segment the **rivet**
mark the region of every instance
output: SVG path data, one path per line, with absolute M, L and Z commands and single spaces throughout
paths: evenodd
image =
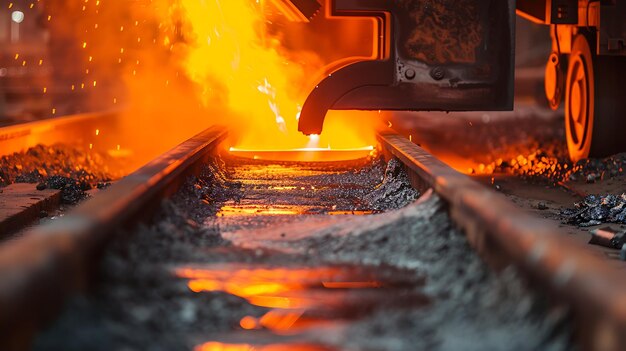
M 415 78 L 416 74 L 416 72 L 412 69 L 407 69 L 405 72 L 405 77 L 410 80 Z
M 436 80 L 442 80 L 445 76 L 445 72 L 443 68 L 439 67 L 434 67 L 430 72 L 431 77 Z

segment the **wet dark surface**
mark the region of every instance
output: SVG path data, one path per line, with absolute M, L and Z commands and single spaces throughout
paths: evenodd
M 382 212 L 403 207 L 415 200 L 419 194 L 410 186 L 406 174 L 402 172 L 400 164 L 394 160 L 388 166 L 380 159 L 354 161 L 342 164 L 323 163 L 313 164 L 269 164 L 242 159 L 230 159 L 225 167 L 230 179 L 243 194 L 225 202 L 217 213 L 218 220 L 211 218 L 206 223 L 218 225 L 222 231 L 256 228 L 302 220 L 301 216 L 316 215 L 364 215 Z
M 463 236 L 451 223 L 444 203 L 430 192 L 419 200 L 395 161 L 388 165 L 376 159 L 341 166 L 326 164 L 271 164 L 235 159 L 214 159 L 197 178 L 191 178 L 175 197 L 165 202 L 154 223 L 122 234 L 105 253 L 97 285 L 89 295 L 72 299 L 61 318 L 35 341 L 36 350 L 353 350 L 504 350 L 571 349 L 565 311 L 548 308 L 544 300 L 530 293 L 512 269 L 495 274 L 475 255 Z

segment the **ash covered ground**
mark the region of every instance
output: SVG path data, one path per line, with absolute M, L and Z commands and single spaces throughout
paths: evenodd
M 91 294 L 71 300 L 61 318 L 35 341 L 35 350 L 159 350 L 220 349 L 257 350 L 283 349 L 296 350 L 571 350 L 569 329 L 563 309 L 549 309 L 542 298 L 529 292 L 512 269 L 495 274 L 472 251 L 461 232 L 453 227 L 444 203 L 430 191 L 415 202 L 419 194 L 410 187 L 407 176 L 395 160 L 387 164 L 377 159 L 354 165 L 276 164 L 217 158 L 208 164 L 198 178 L 192 177 L 175 197 L 163 203 L 154 223 L 120 235 L 104 255 L 99 282 Z
M 87 197 L 87 191 L 94 188 L 102 188 L 108 186 L 112 180 L 122 176 L 116 170 L 115 161 L 110 157 L 101 153 L 88 151 L 69 145 L 58 144 L 51 146 L 39 145 L 31 148 L 26 151 L 0 157 L 0 188 L 13 183 L 36 183 L 38 189 L 52 188 L 62 190 L 62 203 L 73 205 Z
M 624 232 L 626 228 L 623 195 L 626 191 L 626 152 L 603 158 L 587 159 L 574 163 L 569 160 L 565 138 L 563 111 L 553 111 L 531 104 L 517 104 L 513 112 L 414 113 L 398 113 L 390 117 L 394 126 L 436 156 L 462 172 L 469 174 L 478 181 L 501 192 L 519 207 L 535 215 L 555 222 L 573 239 L 585 244 L 590 240 L 590 230 L 608 227 L 617 232 Z M 619 257 L 614 250 L 588 246 L 610 260 Z
M 615 155 L 601 159 L 587 159 L 574 163 L 569 160 L 565 135 L 562 111 L 552 111 L 532 105 L 519 105 L 511 112 L 418 113 L 398 113 L 389 117 L 393 122 L 393 126 L 435 155 L 460 171 L 475 175 L 512 175 L 529 182 L 554 186 L 568 182 L 593 183 L 624 176 L 626 168 L 626 153 Z

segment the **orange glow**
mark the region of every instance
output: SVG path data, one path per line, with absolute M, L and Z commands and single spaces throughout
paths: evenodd
M 184 69 L 188 77 L 197 84 L 200 97 L 205 107 L 217 104 L 225 105 L 235 116 L 237 131 L 232 142 L 240 148 L 261 150 L 284 149 L 299 149 L 307 147 L 357 148 L 375 144 L 373 117 L 364 117 L 353 112 L 330 112 L 323 136 L 312 139 L 297 132 L 297 124 L 302 103 L 317 82 L 311 80 L 311 76 L 320 76 L 324 66 L 318 56 L 308 52 L 291 52 L 282 47 L 279 34 L 270 34 L 269 24 L 290 25 L 283 17 L 268 17 L 271 12 L 263 2 L 244 0 L 212 1 L 180 0 L 173 8 L 182 15 L 183 29 L 189 33 L 189 39 L 181 55 Z M 367 127 L 355 127 L 354 118 L 359 118 L 359 124 Z
M 345 215 L 370 215 L 376 213 L 375 211 L 369 210 L 354 210 L 350 211 L 331 211 L 326 214 L 331 215 L 340 216 Z
M 192 280 L 188 283 L 188 287 L 194 292 L 211 291 L 219 291 L 224 290 L 223 285 L 218 282 L 209 280 L 198 279 L 196 280 Z
M 240 321 L 240 326 L 244 329 L 249 330 L 256 329 L 258 326 L 258 322 L 255 317 L 249 316 L 244 316 Z
M 202 268 L 186 267 L 177 269 L 175 273 L 178 277 L 189 279 L 188 286 L 194 292 L 203 292 L 220 291 L 244 298 L 252 305 L 269 308 L 267 312 L 259 318 L 247 315 L 240 319 L 239 324 L 243 330 L 252 330 L 261 329 L 270 331 L 277 335 L 296 335 L 310 328 L 333 322 L 332 318 L 324 317 L 338 310 L 357 303 L 353 289 L 378 289 L 387 285 L 376 280 L 377 272 L 350 266 L 332 266 L 301 268 L 253 268 L 248 266 L 235 264 L 218 264 Z M 246 344 L 230 344 L 213 341 L 199 346 L 194 350 L 262 350 L 266 351 L 281 350 L 329 350 L 321 345 L 299 344 L 254 345 Z M 344 318 L 341 314 L 337 319 Z
M 88 105 L 89 111 L 114 110 L 120 112 L 119 129 L 113 132 L 105 125 L 99 126 L 107 131 L 99 137 L 115 136 L 108 147 L 122 144 L 130 156 L 128 172 L 209 126 L 216 124 L 231 126 L 229 145 L 248 150 L 283 150 L 308 148 L 349 150 L 376 145 L 375 130 L 379 117 L 377 113 L 350 111 L 329 111 L 322 136 L 309 138 L 296 131 L 299 113 L 307 95 L 327 73 L 325 69 L 344 63 L 377 58 L 374 46 L 377 22 L 373 18 L 327 19 L 322 12 L 311 23 L 291 22 L 295 18 L 288 9 L 277 7 L 285 1 L 229 0 L 198 1 L 193 0 L 106 1 L 67 0 L 35 2 L 50 31 L 52 57 L 30 60 L 25 53 L 11 52 L 18 64 L 27 59 L 29 64 L 49 66 L 65 78 L 63 82 L 55 82 L 56 89 Z M 67 107 L 49 106 L 49 115 L 69 114 Z M 337 159 L 354 158 L 353 154 L 340 152 L 331 154 Z M 57 94 L 48 83 L 36 88 Z M 99 141 L 95 148 L 106 147 Z
M 273 186 L 269 189 L 282 191 L 295 190 L 299 188 L 296 186 Z
M 277 310 L 272 310 L 267 313 L 261 318 L 260 323 L 265 328 L 276 331 L 288 331 L 296 322 L 302 315 L 304 311 L 288 311 L 288 312 Z
M 279 152 L 283 151 L 306 152 L 311 152 L 334 151 L 352 151 L 356 152 L 363 151 L 373 151 L 375 146 L 366 146 L 366 147 L 347 149 L 342 149 L 320 148 L 313 147 L 305 148 L 301 148 L 282 150 L 270 150 L 272 149 L 264 150 L 260 150 L 262 151 Z M 232 147 L 228 150 L 232 153 L 244 153 L 248 152 L 249 153 L 255 152 L 255 150 L 249 150 Z
M 296 309 L 311 308 L 315 306 L 315 301 L 309 299 L 277 296 L 251 296 L 246 299 L 251 303 L 256 306 L 269 308 L 292 309 Z
M 194 351 L 328 351 L 329 349 L 324 347 L 310 344 L 280 344 L 264 345 L 236 344 L 232 344 L 216 342 L 208 342 L 194 348 Z
M 188 285 L 189 289 L 195 292 L 206 292 L 223 291 L 246 299 L 250 303 L 256 306 L 289 310 L 301 310 L 315 307 L 321 304 L 331 304 L 338 303 L 343 296 L 339 294 L 328 296 L 322 299 L 318 296 L 314 297 L 305 293 L 309 289 L 355 289 L 378 288 L 383 285 L 372 280 L 362 281 L 345 278 L 346 272 L 340 267 L 320 267 L 314 268 L 288 269 L 284 268 L 268 269 L 241 269 L 237 270 L 219 269 L 212 270 L 188 268 L 177 269 L 176 273 L 179 277 L 189 279 Z
M 258 160 L 271 160 L 321 162 L 343 161 L 348 160 L 355 160 L 365 158 L 374 154 L 375 150 L 374 146 L 368 146 L 357 148 L 350 148 L 346 149 L 340 148 L 332 148 L 329 146 L 325 148 L 313 147 L 280 150 L 264 149 L 257 149 L 253 150 L 231 147 L 229 150 L 230 154 L 238 157 L 251 158 Z
M 215 342 L 209 342 L 194 348 L 194 351 L 253 351 L 260 350 L 250 345 L 244 344 L 227 344 Z
M 547 153 L 537 149 L 530 148 L 521 154 L 518 146 L 514 153 L 505 151 L 500 152 L 496 157 L 501 157 L 489 162 L 480 163 L 467 158 L 461 159 L 452 155 L 445 154 L 437 155 L 443 160 L 459 171 L 467 174 L 489 176 L 496 174 L 508 174 L 517 176 L 546 178 L 558 181 L 564 181 L 568 180 L 570 175 L 579 171 L 583 165 L 573 165 L 569 164 L 567 159 L 551 156 Z
M 381 287 L 381 284 L 377 282 L 323 282 L 323 287 L 331 289 L 356 289 L 373 288 L 377 288 Z
M 189 268 L 178 269 L 176 272 L 179 277 L 192 279 L 213 278 L 225 279 L 228 278 L 234 278 L 251 281 L 275 281 L 277 280 L 289 282 L 314 281 L 320 279 L 330 278 L 341 271 L 340 268 L 330 267 L 318 267 L 314 268 L 293 268 L 289 269 L 285 268 L 265 269 L 242 269 L 234 271 L 217 269 L 213 270 Z
M 287 216 L 309 214 L 320 214 L 319 209 L 314 211 L 314 207 L 290 205 L 277 205 L 271 206 L 267 205 L 224 205 L 217 214 L 218 217 L 231 217 L 256 215 L 261 216 L 279 216 L 277 215 Z M 329 211 L 325 214 L 337 216 L 348 215 L 370 215 L 376 213 L 376 211 L 368 210 L 348 210 L 344 211 L 338 210 L 336 211 Z M 300 189 L 297 187 L 271 187 L 275 190 L 282 190 L 286 191 Z M 109 152 L 113 156 L 116 154 Z
M 298 215 L 306 213 L 307 209 L 303 207 L 295 206 L 245 206 L 241 205 L 231 206 L 226 205 L 221 208 L 217 215 L 218 216 L 230 217 L 230 216 L 253 215 Z

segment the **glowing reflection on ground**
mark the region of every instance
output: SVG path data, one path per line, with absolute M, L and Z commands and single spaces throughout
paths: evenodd
M 345 267 L 285 268 L 251 269 L 231 269 L 219 266 L 214 269 L 186 268 L 178 269 L 175 273 L 180 277 L 189 279 L 188 286 L 193 292 L 200 292 L 223 291 L 244 298 L 254 305 L 269 308 L 292 309 L 305 309 L 333 305 L 339 305 L 345 296 L 341 293 L 328 291 L 336 289 L 366 289 L 383 287 L 384 283 L 376 282 L 374 274 Z
M 286 216 L 313 214 L 325 214 L 333 216 L 354 215 L 368 215 L 375 214 L 377 211 L 369 210 L 338 210 L 326 211 L 322 208 L 311 206 L 283 205 L 271 205 L 238 204 L 234 205 L 224 205 L 217 214 L 218 217 L 254 216 L 269 216 L 288 215 Z
M 375 153 L 375 146 L 366 146 L 361 148 L 341 149 L 317 148 L 286 149 L 284 150 L 257 150 L 241 149 L 233 147 L 229 148 L 229 153 L 233 156 L 258 160 L 285 161 L 316 162 L 329 162 L 353 160 L 363 159 Z
M 355 210 L 351 211 L 331 211 L 326 214 L 331 215 L 338 216 L 347 215 L 369 215 L 377 213 L 376 211 L 370 210 Z
M 217 214 L 217 216 L 224 217 L 254 215 L 270 216 L 275 215 L 300 215 L 305 214 L 309 211 L 311 207 L 288 205 L 277 205 L 273 206 L 261 205 L 224 205 Z
M 295 267 L 263 267 L 234 264 L 218 264 L 206 266 L 192 266 L 179 268 L 175 272 L 177 276 L 188 280 L 187 284 L 190 290 L 197 293 L 212 292 L 223 292 L 243 298 L 251 305 L 268 308 L 262 316 L 243 315 L 238 323 L 242 331 L 270 332 L 272 335 L 293 337 L 322 326 L 333 327 L 339 322 L 361 318 L 370 313 L 383 303 L 387 309 L 395 305 L 402 309 L 408 306 L 422 306 L 429 303 L 429 299 L 418 289 L 424 282 L 423 277 L 416 277 L 414 272 L 405 271 L 389 267 L 345 266 Z M 198 350 L 275 350 L 276 345 L 266 346 L 253 346 L 246 344 L 228 344 L 213 342 L 199 346 Z M 316 346 L 304 346 L 313 348 L 295 348 L 293 344 L 284 350 L 325 350 Z M 400 297 L 390 301 L 386 298 L 390 293 Z
M 193 351 L 329 351 L 330 349 L 322 346 L 307 344 L 284 344 L 262 345 L 240 344 L 231 344 L 215 342 L 208 342 L 198 346 Z

